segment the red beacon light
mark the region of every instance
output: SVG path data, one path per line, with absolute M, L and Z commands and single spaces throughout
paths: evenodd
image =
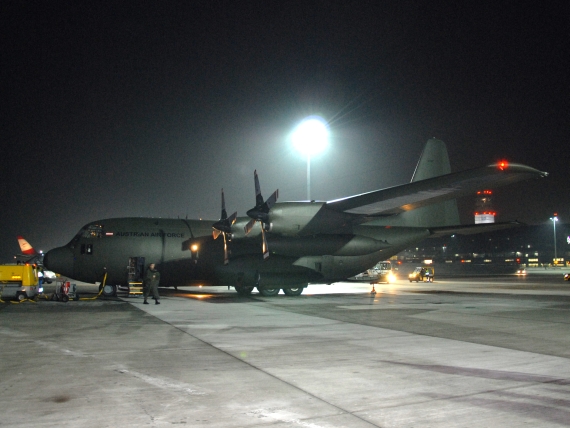
M 499 170 L 504 170 L 508 168 L 508 161 L 504 160 L 500 160 L 497 165 Z

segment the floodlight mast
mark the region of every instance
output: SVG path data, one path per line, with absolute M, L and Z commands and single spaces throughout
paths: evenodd
M 311 201 L 310 190 L 310 155 L 308 152 L 307 157 L 307 197 L 308 201 Z
M 325 149 L 328 143 L 328 128 L 326 122 L 321 117 L 313 116 L 302 121 L 293 132 L 292 139 L 294 147 L 301 153 L 306 155 L 307 161 L 307 197 L 308 201 L 311 201 L 310 187 L 310 167 L 311 155 L 317 154 Z
M 549 219 L 553 222 L 553 226 L 554 244 L 554 262 L 556 265 L 557 259 L 557 255 L 556 236 L 556 223 L 558 220 L 557 213 L 554 213 L 554 216 Z

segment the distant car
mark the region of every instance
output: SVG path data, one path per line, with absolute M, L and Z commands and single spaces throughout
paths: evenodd
M 517 270 L 516 275 L 523 276 L 527 274 L 526 269 L 522 268 Z
M 570 281 L 570 273 L 565 273 L 564 276 L 564 280 L 569 281 Z
M 413 272 L 409 274 L 409 282 L 415 281 L 418 282 L 420 281 L 433 282 L 434 278 L 434 268 L 430 266 L 426 267 L 416 267 Z

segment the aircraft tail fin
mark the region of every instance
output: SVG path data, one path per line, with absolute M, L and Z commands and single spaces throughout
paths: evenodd
M 36 255 L 38 254 L 34 248 L 30 245 L 26 239 L 21 236 L 17 236 L 18 241 L 21 251 L 22 254 L 27 256 L 31 256 Z
M 413 175 L 411 182 L 423 180 L 451 173 L 450 162 L 445 143 L 437 139 L 433 138 L 428 140 L 421 155 Z
M 402 225 L 418 227 L 439 227 L 457 225 L 460 223 L 456 200 L 453 199 L 413 210 L 400 214 Z M 421 155 L 413 175 L 411 182 L 419 181 L 451 173 L 450 161 L 445 143 L 439 139 L 431 138 L 427 143 Z

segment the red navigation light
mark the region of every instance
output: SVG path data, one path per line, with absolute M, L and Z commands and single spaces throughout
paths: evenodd
M 503 161 L 499 161 L 498 165 L 497 163 L 499 169 L 502 170 L 504 170 L 508 168 L 508 162 L 505 160 L 501 160 Z

